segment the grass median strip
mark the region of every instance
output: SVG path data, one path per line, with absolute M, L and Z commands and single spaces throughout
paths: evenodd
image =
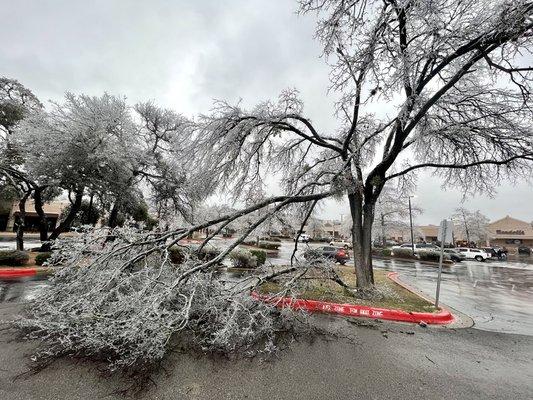
M 436 312 L 435 307 L 425 299 L 397 284 L 388 278 L 386 271 L 375 270 L 374 273 L 376 290 L 378 295 L 369 299 L 360 297 L 330 280 L 312 277 L 302 280 L 302 284 L 298 288 L 299 291 L 298 298 L 309 300 L 314 300 L 344 304 L 351 304 L 401 310 L 408 312 Z M 346 284 L 355 288 L 356 282 L 356 278 L 352 267 L 336 267 L 335 270 Z M 276 281 L 274 282 L 266 282 L 260 288 L 260 294 L 275 294 L 280 292 L 283 288 L 283 281 Z

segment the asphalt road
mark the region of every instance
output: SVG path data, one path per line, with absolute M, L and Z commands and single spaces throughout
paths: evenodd
M 174 353 L 164 363 L 164 369 L 153 377 L 154 385 L 136 398 L 143 399 L 351 399 L 530 399 L 533 392 L 533 337 L 468 329 L 426 328 L 410 325 L 372 322 L 370 326 L 358 326 L 343 319 L 326 316 L 316 316 L 313 323 L 336 333 L 338 337 L 320 338 L 295 342 L 272 360 L 251 359 L 223 360 L 203 355 L 194 356 Z M 13 342 L 13 332 L 0 330 L 0 400 L 120 399 L 124 397 L 116 392 L 132 383 L 125 378 L 103 377 L 98 371 L 98 365 L 86 361 L 78 362 L 68 359 L 57 362 L 37 374 L 14 378 L 27 370 L 28 355 L 35 349 L 36 343 Z M 20 305 L 5 303 L 0 306 L 0 319 L 8 319 L 18 312 Z
M 476 327 L 489 330 L 432 327 L 424 328 L 414 325 L 358 320 L 349 320 L 322 315 L 313 317 L 313 323 L 337 335 L 295 342 L 272 360 L 223 360 L 201 355 L 171 354 L 164 364 L 164 370 L 153 377 L 155 384 L 137 398 L 144 399 L 442 399 L 530 399 L 533 392 L 533 337 L 509 332 L 522 330 L 532 335 L 530 311 L 521 309 L 523 304 L 531 304 L 531 270 L 515 265 L 502 268 L 489 263 L 480 265 L 466 263 L 445 271 L 442 300 L 468 314 L 469 304 L 477 304 Z M 37 375 L 18 376 L 28 370 L 29 356 L 36 347 L 36 342 L 17 342 L 13 331 L 0 329 L 0 400 L 41 399 L 107 399 L 124 398 L 116 392 L 132 383 L 124 377 L 102 377 L 96 364 L 65 359 L 55 363 Z M 33 300 L 46 282 L 28 280 L 0 284 L 0 320 L 10 320 L 20 312 L 21 303 Z M 432 294 L 436 267 L 386 261 L 376 263 L 381 267 L 399 271 L 403 279 Z M 525 316 L 527 323 L 517 324 L 503 319 L 500 310 Z M 280 262 L 286 262 L 289 243 L 282 248 Z M 480 321 L 490 311 L 495 318 L 482 325 Z M 489 299 L 490 309 L 480 308 L 480 299 Z

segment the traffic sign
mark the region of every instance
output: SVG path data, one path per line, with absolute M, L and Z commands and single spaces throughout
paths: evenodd
M 453 241 L 453 221 L 449 220 L 443 220 L 440 225 L 439 228 L 438 232 L 438 236 L 437 238 L 439 242 L 444 243 L 452 243 Z

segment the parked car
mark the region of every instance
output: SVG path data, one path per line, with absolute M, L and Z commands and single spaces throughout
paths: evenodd
M 438 250 L 438 247 L 432 244 L 422 243 L 416 243 L 414 246 L 414 252 L 416 255 L 419 250 Z M 394 249 L 409 249 L 413 248 L 411 243 L 406 243 L 401 245 L 395 246 L 392 247 L 392 252 L 394 252 Z
M 350 254 L 345 248 L 341 248 L 332 246 L 322 246 L 317 248 L 311 249 L 304 253 L 304 258 L 308 259 L 316 259 L 321 258 L 332 259 L 339 263 L 343 266 L 350 258 Z
M 444 252 L 452 261 L 456 262 L 460 262 L 466 259 L 466 257 L 459 252 L 452 248 L 446 248 L 445 247 Z
M 531 255 L 532 249 L 528 247 L 523 245 L 521 246 L 519 246 L 517 250 L 518 252 L 518 254 L 527 255 Z
M 495 248 L 491 247 L 483 247 L 480 249 L 484 251 L 492 257 L 490 258 L 499 258 L 498 252 Z
M 346 249 L 351 249 L 353 244 L 344 240 L 333 240 L 329 243 L 331 247 L 332 246 L 337 247 L 342 247 Z
M 298 240 L 298 242 L 308 243 L 310 240 L 311 239 L 309 235 L 305 234 L 301 234 L 300 236 L 295 236 L 294 241 Z
M 485 261 L 490 258 L 490 254 L 489 254 L 484 251 L 480 249 L 470 248 L 466 248 L 462 247 L 464 248 L 456 248 L 456 252 L 457 251 L 463 255 L 464 255 L 466 259 L 474 259 L 477 261 Z
M 506 247 L 501 247 L 495 246 L 497 247 L 493 247 L 496 251 L 499 259 L 503 259 L 503 260 L 507 259 L 508 255 L 508 251 Z

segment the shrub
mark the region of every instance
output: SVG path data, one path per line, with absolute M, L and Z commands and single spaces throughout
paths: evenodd
M 281 243 L 280 243 L 261 242 L 260 242 L 258 247 L 263 249 L 272 250 L 278 250 L 281 245 Z
M 393 255 L 393 256 L 403 258 L 416 259 L 417 257 L 412 254 L 412 250 L 410 249 L 401 248 L 399 249 L 395 249 L 392 251 Z
M 426 261 L 430 261 L 439 262 L 440 258 L 440 253 L 439 251 L 429 250 L 420 250 L 418 253 L 420 260 Z M 449 256 L 445 253 L 444 252 L 443 259 L 444 260 L 448 260 Z
M 262 237 L 259 239 L 263 241 L 276 242 L 281 242 L 281 239 L 277 237 Z
M 311 264 L 309 265 L 315 265 L 315 266 L 323 264 L 327 262 L 322 253 L 319 249 L 313 248 L 306 250 L 303 255 L 305 260 Z
M 5 251 L 0 251 L 0 265 L 17 266 L 21 266 L 27 263 L 29 259 L 28 253 L 24 251 L 12 250 Z
M 372 255 L 379 256 L 391 256 L 391 249 L 387 248 L 372 248 Z
M 169 250 L 170 255 L 170 259 L 173 264 L 181 264 L 185 261 L 187 252 L 192 252 L 199 260 L 204 262 L 209 261 L 213 259 L 218 256 L 221 252 L 218 248 L 211 246 L 206 246 L 198 253 L 198 247 L 189 248 L 181 246 L 172 246 Z
M 195 252 L 199 260 L 204 261 L 204 262 L 209 261 L 217 257 L 217 256 L 221 254 L 221 250 L 213 246 L 206 246 L 199 252 L 196 250 Z
M 257 259 L 250 251 L 246 250 L 239 249 L 231 252 L 229 256 L 232 263 L 233 267 L 238 268 L 256 268 L 258 263 Z
M 258 245 L 257 241 L 253 241 L 249 240 L 242 243 L 245 245 L 257 247 L 262 249 L 271 250 L 278 250 L 281 245 L 281 243 L 273 243 L 264 241 L 260 241 Z
M 177 246 L 173 246 L 168 249 L 169 251 L 170 259 L 173 264 L 180 264 L 184 262 L 185 260 L 185 251 L 186 251 L 183 247 Z
M 250 250 L 250 253 L 257 258 L 257 266 L 263 265 L 266 261 L 267 255 L 265 251 L 261 250 Z
M 41 252 L 43 253 L 39 253 L 35 258 L 35 264 L 40 266 L 41 265 L 49 259 L 52 253 L 50 252 Z

